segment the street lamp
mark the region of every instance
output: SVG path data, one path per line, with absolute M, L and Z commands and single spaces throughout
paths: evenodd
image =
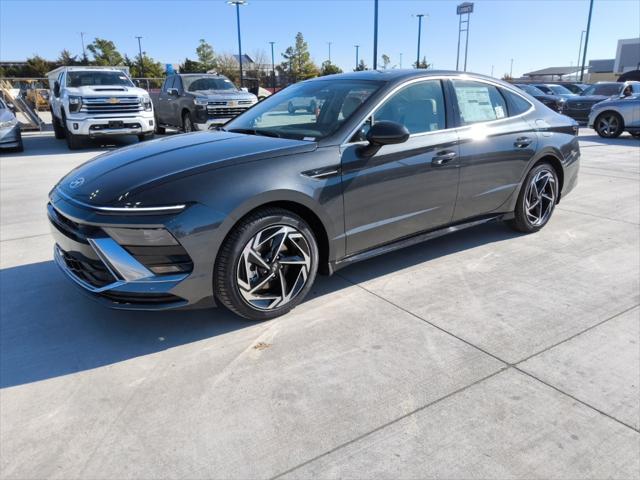
M 578 58 L 578 60 L 575 67 L 580 68 L 580 59 L 582 48 L 583 39 L 584 35 L 586 32 L 587 31 L 583 30 L 581 32 L 579 47 Z M 578 77 L 576 72 L 576 81 Z
M 274 41 L 270 41 L 271 50 L 272 66 L 272 83 L 273 93 L 275 93 L 276 84 L 275 83 L 275 69 L 274 50 L 274 46 L 275 42 Z
M 360 45 L 354 45 L 354 46 L 356 50 L 356 70 L 357 70 L 359 63 L 359 49 Z
M 328 43 L 327 41 L 328 49 L 328 58 L 330 64 L 331 62 L 331 47 L 332 43 L 330 40 Z
M 580 74 L 580 82 L 582 82 L 583 78 L 586 60 L 588 42 L 589 38 L 591 20 L 592 16 L 593 4 L 593 0 L 591 0 L 590 3 L 586 33 L 584 45 L 582 64 Z
M 418 17 L 418 34 L 417 53 L 416 68 L 419 68 L 420 62 L 420 54 L 421 34 L 421 30 L 422 18 L 426 15 L 424 14 L 416 14 L 416 17 Z
M 374 0 L 374 34 L 373 57 L 373 70 L 377 70 L 377 61 L 378 27 L 378 0 Z
M 144 71 L 144 67 L 142 54 L 141 45 L 141 38 L 144 38 L 141 36 L 137 36 L 134 38 L 137 38 L 139 47 L 139 54 L 141 73 L 141 77 L 144 78 L 145 76 Z
M 461 35 L 464 30 L 466 36 L 465 45 L 464 72 L 466 71 L 467 63 L 468 44 L 469 36 L 469 24 L 470 14 L 473 12 L 474 4 L 470 2 L 465 2 L 457 6 L 457 13 L 459 16 L 459 28 L 458 41 L 457 52 L 456 71 L 460 70 L 459 69 L 460 45 Z M 463 21 L 463 15 L 466 15 L 466 19 Z
M 84 41 L 84 36 L 86 32 L 80 32 L 82 47 L 83 55 L 83 59 L 86 63 L 87 60 L 87 58 Z
M 236 8 L 237 26 L 239 57 L 238 55 L 239 63 L 240 86 L 243 87 L 243 62 L 242 55 L 241 38 L 240 23 L 240 19 L 239 6 L 247 4 L 246 0 L 230 0 L 226 3 L 233 6 L 234 4 Z
M 512 57 L 510 60 L 510 75 L 509 73 L 510 78 L 513 78 L 513 64 L 514 60 Z

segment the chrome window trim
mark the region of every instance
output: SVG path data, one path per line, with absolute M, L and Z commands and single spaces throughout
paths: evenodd
M 347 135 L 345 139 L 340 145 L 341 148 L 351 145 L 356 145 L 366 143 L 366 141 L 349 142 L 349 141 L 358 130 L 363 126 L 367 119 L 373 115 L 382 105 L 387 100 L 401 89 L 412 84 L 430 80 L 453 80 L 474 81 L 491 85 L 499 89 L 504 89 L 524 99 L 531 107 L 527 110 L 517 115 L 484 122 L 479 122 L 468 125 L 462 125 L 426 132 L 422 132 L 410 134 L 410 138 L 448 131 L 453 131 L 466 128 L 471 128 L 475 125 L 487 125 L 521 117 L 530 113 L 535 106 L 532 102 L 520 93 L 512 86 L 507 87 L 501 84 L 485 79 L 470 77 L 464 73 L 458 76 L 444 75 L 430 76 L 411 79 L 397 86 L 389 92 L 371 109 L 362 122 Z M 443 95 L 446 95 L 443 85 Z M 505 102 L 509 103 L 505 97 Z
M 147 207 L 104 207 L 91 205 L 75 199 L 68 195 L 59 188 L 55 191 L 67 200 L 80 206 L 94 210 L 113 213 L 123 213 L 134 214 L 139 213 L 178 212 L 183 210 L 186 208 L 186 204 L 181 204 L 169 206 Z

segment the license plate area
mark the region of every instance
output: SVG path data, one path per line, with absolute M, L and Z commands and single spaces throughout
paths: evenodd
M 113 129 L 119 129 L 124 128 L 124 122 L 122 121 L 109 121 L 108 124 L 108 128 Z

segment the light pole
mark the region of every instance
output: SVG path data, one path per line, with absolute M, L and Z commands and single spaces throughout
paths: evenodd
M 239 7 L 242 5 L 246 5 L 246 0 L 229 0 L 227 3 L 230 5 L 235 5 L 236 8 L 237 26 L 238 44 L 239 54 L 238 58 L 239 62 L 239 69 L 240 83 L 241 89 L 243 86 L 243 65 L 242 50 L 241 41 L 240 18 Z
M 587 50 L 589 37 L 591 20 L 592 16 L 593 4 L 593 0 L 591 0 L 590 3 L 586 33 L 584 45 L 583 56 L 580 74 L 580 82 L 582 82 L 583 78 L 586 60 Z
M 331 62 L 331 47 L 332 43 L 330 40 L 328 43 L 327 41 L 328 49 L 328 58 L 330 64 Z
M 457 13 L 459 16 L 459 29 L 458 40 L 457 53 L 456 70 L 459 71 L 460 44 L 462 31 L 463 32 L 464 30 L 466 39 L 465 42 L 465 48 L 464 71 L 466 71 L 467 61 L 468 46 L 469 34 L 469 26 L 470 14 L 473 12 L 474 4 L 470 2 L 465 2 L 457 6 Z M 464 21 L 463 19 L 463 15 L 467 15 Z
M 515 59 L 511 58 L 510 63 L 510 75 L 509 73 L 510 78 L 513 78 L 513 64 L 514 60 Z
M 420 53 L 421 33 L 421 29 L 422 19 L 424 16 L 424 14 L 417 14 L 418 20 L 418 34 L 417 49 L 417 53 L 416 68 L 420 68 Z
M 141 73 L 141 77 L 144 78 L 145 76 L 144 71 L 144 67 L 142 54 L 141 45 L 141 38 L 144 38 L 141 36 L 137 36 L 134 38 L 137 38 L 139 47 L 139 54 Z
M 84 41 L 84 36 L 86 32 L 80 32 L 82 47 L 83 55 L 83 59 L 86 63 L 87 60 L 87 58 Z
M 373 57 L 373 70 L 377 70 L 377 55 L 378 33 L 378 0 L 374 0 L 374 34 Z
M 494 65 L 492 65 L 491 68 L 491 77 L 495 76 L 494 75 Z
M 582 46 L 584 35 L 586 32 L 587 31 L 583 30 L 581 32 L 579 47 L 578 58 L 578 60 L 575 67 L 580 68 L 580 59 L 582 48 Z M 576 80 L 578 78 L 576 73 Z
M 399 68 L 402 69 L 402 59 L 403 55 L 402 51 L 399 55 Z
M 275 93 L 276 84 L 275 83 L 275 69 L 274 50 L 274 46 L 275 42 L 274 41 L 270 41 L 271 50 L 272 66 L 272 83 L 273 93 Z
M 359 49 L 360 45 L 354 45 L 354 46 L 356 50 L 356 71 L 359 65 Z

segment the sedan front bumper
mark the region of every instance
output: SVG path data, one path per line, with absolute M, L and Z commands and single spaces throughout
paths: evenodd
M 19 123 L 14 126 L 6 128 L 0 129 L 0 148 L 15 148 L 19 146 L 21 139 L 21 129 Z

